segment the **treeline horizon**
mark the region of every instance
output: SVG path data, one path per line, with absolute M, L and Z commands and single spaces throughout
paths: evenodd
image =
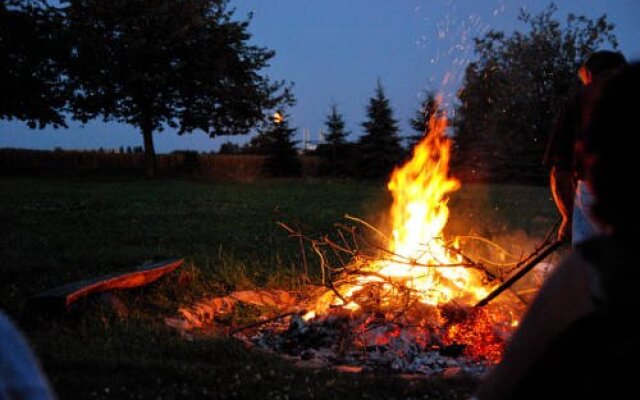
M 265 155 L 272 176 L 299 176 L 300 168 L 294 136 L 296 129 L 289 126 L 288 110 L 296 103 L 291 82 L 270 80 L 263 73 L 276 52 L 250 44 L 249 20 L 237 20 L 228 0 L 128 0 L 114 3 L 106 0 L 69 0 L 53 6 L 48 1 L 2 0 L 0 4 L 0 99 L 0 119 L 22 121 L 33 129 L 51 126 L 64 129 L 68 118 L 85 123 L 94 119 L 124 123 L 137 128 L 142 135 L 147 177 L 155 176 L 156 155 L 152 135 L 168 126 L 181 134 L 202 131 L 213 137 L 259 132 L 244 145 L 223 143 L 221 153 Z M 528 27 L 528 31 L 508 33 L 492 30 L 474 39 L 476 59 L 467 66 L 451 123 L 453 146 L 452 170 L 485 180 L 543 183 L 547 178 L 541 160 L 556 111 L 578 85 L 576 70 L 589 54 L 603 47 L 618 48 L 613 26 L 604 15 L 596 19 L 569 14 L 562 23 L 554 16 L 558 8 L 552 3 L 536 16 L 523 11 L 519 17 Z M 321 159 L 323 175 L 379 180 L 387 177 L 393 169 L 406 158 L 413 144 L 429 133 L 427 120 L 438 110 L 430 91 L 410 122 L 415 132 L 404 146 L 395 116 L 380 79 L 366 107 L 367 116 L 355 141 L 345 129 L 345 120 L 334 103 L 326 116 L 327 140 L 312 153 Z

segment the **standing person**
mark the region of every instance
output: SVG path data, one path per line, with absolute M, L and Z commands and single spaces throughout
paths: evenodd
M 607 234 L 594 237 L 574 247 L 569 257 L 560 264 L 545 283 L 507 346 L 503 359 L 480 386 L 474 397 L 480 400 L 561 398 L 594 399 L 635 397 L 632 393 L 637 392 L 637 369 L 623 366 L 640 357 L 640 332 L 632 322 L 640 306 L 640 269 L 637 264 L 637 223 L 640 219 L 640 208 L 635 197 L 618 177 L 636 169 L 637 147 L 621 144 L 621 138 L 640 134 L 638 119 L 640 84 L 640 62 L 626 67 L 590 90 L 589 117 L 583 136 L 586 183 L 595 196 L 591 214 L 606 228 Z
M 561 110 L 551 133 L 545 156 L 545 164 L 551 168 L 550 175 L 550 186 L 555 203 L 562 217 L 562 222 L 558 234 L 558 240 L 571 240 L 573 245 L 583 242 L 601 231 L 599 226 L 590 216 L 588 211 L 593 201 L 593 197 L 585 183 L 582 136 L 585 120 L 589 117 L 588 102 L 588 87 L 597 84 L 607 77 L 627 64 L 625 57 L 620 52 L 608 51 L 599 51 L 592 54 L 582 65 L 578 71 L 578 75 L 583 85 L 565 104 Z

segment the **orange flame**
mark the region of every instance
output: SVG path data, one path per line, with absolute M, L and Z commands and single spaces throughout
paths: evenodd
M 418 301 L 431 305 L 445 304 L 454 300 L 459 304 L 469 305 L 486 296 L 488 292 L 482 285 L 482 276 L 477 271 L 464 267 L 462 256 L 452 253 L 453 244 L 447 244 L 443 236 L 449 213 L 447 205 L 449 193 L 459 189 L 460 182 L 448 176 L 451 145 L 451 140 L 446 136 L 447 120 L 444 116 L 437 117 L 435 112 L 429 122 L 429 133 L 414 149 L 412 159 L 394 171 L 388 185 L 394 199 L 391 209 L 391 218 L 393 225 L 389 248 L 394 255 L 391 259 L 372 261 L 352 283 L 340 285 L 341 298 L 333 292 L 327 292 L 318 299 L 315 311 L 306 315 L 305 320 L 324 313 L 332 304 L 354 312 L 361 307 L 354 298 L 368 284 L 374 283 L 385 294 L 380 300 L 381 305 L 391 304 L 397 291 L 392 282 L 400 282 L 414 293 Z
M 468 302 L 482 298 L 487 294 L 483 287 L 480 274 L 464 267 L 461 257 L 446 248 L 443 233 L 449 215 L 448 204 L 448 194 L 460 188 L 460 182 L 448 176 L 452 141 L 446 136 L 447 118 L 434 113 L 429 122 L 429 134 L 415 147 L 412 159 L 400 168 L 394 171 L 388 186 L 394 197 L 391 213 L 393 224 L 391 251 L 406 258 L 418 265 L 434 266 L 416 274 L 417 268 L 410 265 L 397 265 L 393 263 L 382 268 L 379 272 L 385 275 L 393 276 L 397 274 L 412 276 L 414 280 L 411 286 L 419 290 L 421 302 L 435 305 L 455 300 L 464 300 Z
M 351 312 L 363 325 L 361 343 L 386 343 L 394 333 L 393 329 L 384 333 L 382 337 L 367 335 L 368 320 L 379 323 L 378 318 L 397 322 L 394 329 L 404 325 L 404 334 L 413 335 L 420 346 L 463 345 L 465 354 L 476 360 L 495 363 L 500 360 L 506 337 L 517 327 L 517 318 L 512 312 L 517 310 L 510 304 L 494 304 L 490 307 L 478 308 L 472 306 L 488 295 L 490 289 L 484 286 L 484 274 L 474 268 L 476 264 L 466 263 L 455 241 L 447 242 L 443 234 L 449 216 L 448 196 L 460 188 L 460 182 L 448 176 L 452 141 L 447 135 L 447 118 L 436 112 L 431 115 L 428 134 L 415 146 L 412 158 L 401 167 L 394 170 L 387 186 L 394 198 L 390 213 L 392 228 L 388 243 L 389 252 L 372 261 L 366 260 L 364 267 L 355 259 L 357 273 L 327 290 L 316 299 L 313 310 L 302 317 L 306 320 L 331 314 L 330 308 L 335 307 L 338 313 Z

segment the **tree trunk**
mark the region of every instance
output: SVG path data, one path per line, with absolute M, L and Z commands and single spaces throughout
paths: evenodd
M 147 178 L 154 178 L 156 174 L 156 156 L 154 148 L 153 139 L 153 128 L 149 125 L 142 128 L 143 138 L 144 141 L 145 159 L 146 174 Z

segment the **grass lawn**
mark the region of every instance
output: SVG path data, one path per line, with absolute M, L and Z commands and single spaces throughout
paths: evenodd
M 354 182 L 278 181 L 247 183 L 184 181 L 169 181 L 3 178 L 0 196 L 0 257 L 0 305 L 26 333 L 60 398 L 281 398 L 414 398 L 449 399 L 465 398 L 476 386 L 473 380 L 404 379 L 399 377 L 360 374 L 352 375 L 326 370 L 299 369 L 276 357 L 256 351 L 248 351 L 235 341 L 207 338 L 185 341 L 163 325 L 163 317 L 175 315 L 177 307 L 205 295 L 222 294 L 237 289 L 265 286 L 295 288 L 302 270 L 297 246 L 274 221 L 301 222 L 308 232 L 329 231 L 346 213 L 377 222 L 391 203 L 384 186 Z M 531 245 L 551 227 L 557 217 L 548 189 L 534 187 L 470 185 L 452 196 L 450 233 L 478 235 L 498 240 L 515 251 Z M 119 317 L 107 307 L 91 303 L 63 315 L 41 315 L 26 308 L 26 298 L 45 289 L 87 277 L 131 269 L 143 262 L 173 257 L 186 257 L 184 268 L 144 288 L 117 293 L 129 311 L 127 317 Z

